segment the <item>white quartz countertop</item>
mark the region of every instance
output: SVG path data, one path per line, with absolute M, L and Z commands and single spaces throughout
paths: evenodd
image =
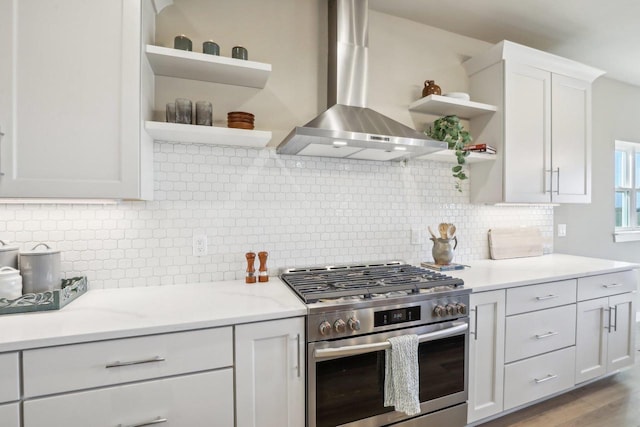
M 551 254 L 542 256 L 499 260 L 480 260 L 467 263 L 469 267 L 463 270 L 449 271 L 443 273 L 464 279 L 465 288 L 471 288 L 473 292 L 478 292 L 574 278 L 639 268 L 640 266 L 636 264 L 604 259 L 584 257 L 561 254 Z
M 248 285 L 241 281 L 116 289 L 91 290 L 59 311 L 6 315 L 0 316 L 0 352 L 92 341 L 223 326 L 306 315 L 307 308 L 288 287 L 277 278 L 272 277 L 269 282 Z M 557 254 L 546 256 L 503 260 L 485 260 L 470 262 L 470 268 L 445 273 L 464 279 L 466 287 L 478 292 L 633 269 L 639 265 L 622 262 Z
M 5 315 L 0 316 L 0 352 L 74 343 L 230 325 L 306 315 L 306 307 L 288 287 L 277 278 L 271 277 L 269 282 L 248 285 L 241 281 L 100 290 L 90 290 L 58 311 Z

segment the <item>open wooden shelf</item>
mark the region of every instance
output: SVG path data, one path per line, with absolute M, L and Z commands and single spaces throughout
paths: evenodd
M 441 162 L 456 163 L 457 161 L 454 150 L 447 149 L 422 156 L 415 158 L 421 160 L 429 160 Z M 494 154 L 478 152 L 471 152 L 469 156 L 466 159 L 466 163 L 470 164 L 474 163 L 490 161 L 494 161 L 496 159 L 496 155 Z
M 476 116 L 484 114 L 492 113 L 497 111 L 497 107 L 492 105 L 449 97 L 438 95 L 429 95 L 414 102 L 409 106 L 409 110 L 429 114 L 442 116 L 455 115 L 462 119 L 469 119 Z
M 194 143 L 241 147 L 260 148 L 264 148 L 272 138 L 272 133 L 268 131 L 249 130 L 211 126 L 192 125 L 150 121 L 145 121 L 145 128 L 148 134 L 156 141 L 188 143 Z
M 151 45 L 146 45 L 146 54 L 155 75 L 174 77 L 209 82 L 257 88 L 264 88 L 271 72 L 271 64 L 262 63 L 232 58 Z

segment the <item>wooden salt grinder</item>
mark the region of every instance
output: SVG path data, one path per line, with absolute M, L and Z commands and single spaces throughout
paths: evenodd
M 252 252 L 249 252 L 245 254 L 247 261 L 247 265 L 245 282 L 248 283 L 256 283 L 255 268 L 254 264 L 255 262 L 256 254 Z

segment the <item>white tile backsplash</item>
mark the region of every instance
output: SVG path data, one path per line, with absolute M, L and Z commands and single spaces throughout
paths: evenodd
M 407 164 L 289 156 L 279 156 L 273 151 L 184 144 L 155 143 L 155 200 L 150 202 L 126 202 L 116 205 L 5 205 L 0 208 L 0 239 L 15 243 L 27 250 L 40 241 L 62 250 L 63 271 L 67 277 L 86 274 L 92 288 L 104 288 L 161 285 L 244 278 L 246 251 L 269 251 L 268 265 L 272 275 L 284 267 L 400 259 L 412 263 L 431 259 L 431 246 L 426 229 L 429 224 L 435 229 L 440 221 L 456 224 L 459 243 L 453 262 L 488 258 L 487 232 L 490 227 L 527 225 L 539 227 L 550 243 L 553 230 L 553 207 L 499 207 L 469 204 L 466 184 L 463 193 L 456 192 L 449 164 L 427 161 L 411 161 Z M 192 256 L 193 235 L 204 234 L 208 237 L 208 256 Z M 411 244 L 411 229 L 418 230 L 419 245 Z

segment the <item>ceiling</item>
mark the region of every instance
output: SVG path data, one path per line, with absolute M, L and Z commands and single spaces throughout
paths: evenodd
M 370 8 L 377 11 L 404 18 L 480 40 L 495 43 L 505 39 L 562 56 L 605 70 L 607 77 L 640 86 L 640 1 L 636 0 L 439 0 L 369 0 Z

